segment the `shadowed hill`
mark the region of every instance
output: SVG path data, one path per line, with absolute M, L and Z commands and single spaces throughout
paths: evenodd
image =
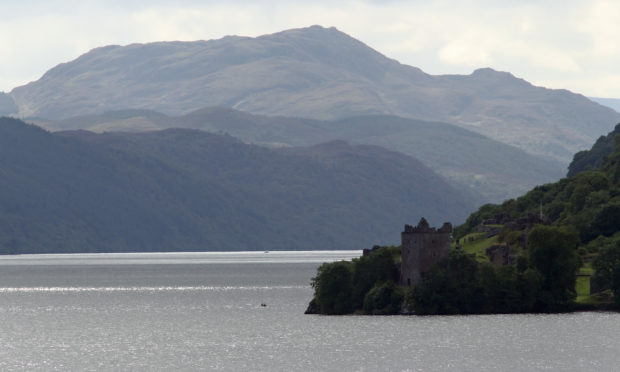
M 244 141 L 273 147 L 292 146 L 307 146 L 339 139 L 355 144 L 374 144 L 415 157 L 438 173 L 464 188 L 472 189 L 483 196 L 484 202 L 499 202 L 520 194 L 536 185 L 557 180 L 565 174 L 565 167 L 559 163 L 529 154 L 521 150 L 490 139 L 477 133 L 445 123 L 429 122 L 386 115 L 368 115 L 330 121 L 326 121 L 278 116 L 274 117 L 249 114 L 231 109 L 214 107 L 198 110 L 182 116 L 171 117 L 151 111 L 129 110 L 38 123 L 54 130 L 83 128 L 94 131 L 134 131 L 160 129 L 175 127 L 199 129 L 212 132 L 226 132 Z
M 373 146 L 352 146 L 342 142 L 333 142 L 302 149 L 271 149 L 243 143 L 233 137 L 183 129 L 172 129 L 158 132 L 96 134 L 84 131 L 52 133 L 14 119 L 1 118 L 0 126 L 0 253 L 65 252 L 254 250 L 359 249 L 377 243 L 393 243 L 399 234 L 395 227 L 424 215 L 436 224 L 445 220 L 462 221 L 474 205 L 476 197 L 454 188 L 413 158 Z

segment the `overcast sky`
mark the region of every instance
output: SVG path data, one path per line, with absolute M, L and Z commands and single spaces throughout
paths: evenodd
M 93 48 L 105 45 L 168 40 L 183 40 L 214 39 L 229 35 L 255 36 L 317 24 L 327 27 L 333 26 L 370 46 L 385 55 L 433 74 L 468 74 L 481 66 L 510 72 L 537 85 L 553 88 L 565 88 L 587 96 L 620 98 L 620 0 L 581 0 L 512 0 L 410 1 L 388 0 L 345 1 L 247 0 L 211 1 L 183 0 L 174 1 L 144 0 L 73 1 L 69 0 L 0 0 L 0 91 L 9 91 L 15 87 L 40 78 L 45 71 L 60 63 L 69 61 Z

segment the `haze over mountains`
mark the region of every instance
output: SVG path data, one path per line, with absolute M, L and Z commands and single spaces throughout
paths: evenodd
M 58 121 L 34 120 L 38 124 L 53 130 L 87 129 L 95 132 L 112 131 L 133 131 L 156 130 L 175 127 L 199 129 L 217 133 L 225 132 L 246 142 L 259 144 L 271 147 L 294 146 L 308 146 L 339 139 L 355 144 L 374 144 L 414 157 L 461 188 L 470 189 L 481 195 L 484 202 L 499 202 L 522 193 L 539 184 L 557 180 L 565 174 L 566 170 L 562 164 L 528 154 L 524 151 L 454 125 L 436 122 L 430 122 L 385 115 L 368 115 L 328 121 L 308 119 L 254 115 L 230 109 L 216 107 L 198 110 L 182 116 L 172 117 L 149 110 L 131 110 L 108 112 L 101 115 L 80 116 Z
M 13 89 L 10 94 L 22 117 L 41 117 L 55 119 L 122 109 L 149 109 L 176 116 L 209 106 L 224 106 L 256 114 L 281 115 L 320 119 L 336 119 L 367 114 L 387 114 L 426 120 L 448 122 L 476 131 L 492 138 L 521 148 L 531 153 L 552 157 L 567 164 L 576 151 L 588 148 L 600 134 L 608 132 L 620 119 L 620 113 L 564 90 L 551 90 L 534 86 L 505 72 L 482 68 L 467 76 L 453 75 L 433 76 L 384 56 L 336 29 L 315 26 L 252 38 L 232 36 L 217 40 L 190 42 L 166 42 L 97 48 L 70 62 L 56 66 L 37 81 Z
M 591 100 L 605 106 L 609 107 L 618 112 L 620 112 L 620 99 L 616 98 L 606 98 L 590 97 Z
M 418 161 L 410 157 L 375 146 L 352 146 L 340 141 L 305 148 L 273 149 L 245 144 L 233 137 L 186 129 L 174 129 L 149 133 L 122 133 L 96 134 L 84 131 L 51 133 L 14 119 L 0 117 L 0 253 L 102 252 L 117 251 L 300 250 L 325 249 L 359 249 L 378 244 L 397 243 L 401 225 L 425 216 L 434 224 L 463 221 L 476 204 L 477 197 L 467 191 L 454 188 Z
M 41 79 L 0 95 L 0 113 L 26 117 L 54 134 L 12 119 L 0 119 L 0 253 L 78 251 L 332 249 L 359 249 L 375 244 L 392 244 L 400 226 L 425 217 L 436 225 L 448 220 L 458 225 L 478 205 L 514 197 L 537 185 L 562 178 L 574 153 L 586 148 L 620 121 L 620 113 L 571 92 L 537 87 L 506 73 L 482 68 L 467 76 L 451 75 L 433 76 L 388 58 L 338 30 L 315 26 L 254 38 L 230 36 L 219 40 L 190 42 L 164 42 L 99 48 L 49 70 Z

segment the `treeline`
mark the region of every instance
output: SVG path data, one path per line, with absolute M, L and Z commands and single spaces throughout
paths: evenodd
M 517 264 L 496 267 L 487 262 L 483 263 L 477 261 L 474 256 L 455 249 L 448 256 L 426 272 L 420 284 L 412 287 L 400 286 L 398 282 L 398 271 L 400 252 L 399 248 L 387 247 L 374 251 L 369 255 L 349 262 L 345 261 L 322 264 L 312 282 L 315 294 L 306 313 L 331 314 L 395 314 L 412 312 L 419 315 L 442 314 L 475 314 L 541 312 L 559 312 L 572 310 L 575 306 L 575 275 L 581 264 L 576 248 L 578 243 L 577 233 L 568 229 L 548 226 L 537 226 L 529 232 L 527 255 L 522 256 Z
M 381 315 L 399 313 L 404 297 L 404 289 L 396 285 L 399 278 L 398 265 L 400 261 L 400 247 L 383 247 L 352 261 L 341 261 L 322 264 L 317 271 L 317 276 L 313 278 L 311 284 L 315 291 L 315 295 L 308 307 L 306 313 L 336 315 L 349 314 L 354 312 Z

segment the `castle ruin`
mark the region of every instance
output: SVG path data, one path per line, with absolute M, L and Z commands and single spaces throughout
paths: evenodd
M 401 285 L 414 285 L 420 282 L 425 272 L 434 264 L 449 254 L 451 241 L 452 229 L 452 224 L 446 221 L 440 229 L 431 228 L 425 218 L 422 218 L 416 227 L 405 225 L 405 230 L 401 233 L 402 247 L 401 275 L 400 280 Z

